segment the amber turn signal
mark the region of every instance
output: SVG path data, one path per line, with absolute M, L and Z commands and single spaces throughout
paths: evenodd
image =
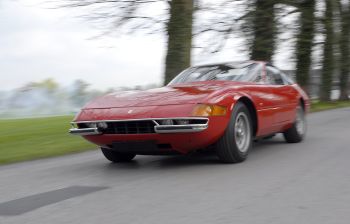
M 192 113 L 193 116 L 222 116 L 226 115 L 227 111 L 227 108 L 223 106 L 213 105 L 200 104 L 196 105 Z

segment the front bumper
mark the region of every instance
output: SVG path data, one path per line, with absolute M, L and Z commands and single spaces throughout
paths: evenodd
M 150 121 L 154 124 L 153 130 L 150 130 L 151 133 L 165 134 L 174 133 L 191 133 L 200 132 L 206 130 L 208 127 L 209 118 L 184 117 L 186 118 L 162 118 L 142 119 L 120 120 L 105 120 L 91 121 L 87 121 L 71 122 L 73 128 L 69 130 L 70 135 L 71 134 L 84 136 L 93 135 L 99 135 L 104 134 L 104 129 L 98 126 L 103 123 L 106 127 L 106 128 L 120 124 L 121 125 L 127 125 L 127 123 L 131 123 L 135 124 L 136 131 L 138 130 L 137 123 Z M 163 121 L 170 121 L 174 124 L 163 124 L 162 125 Z M 188 124 L 178 124 L 184 120 L 188 122 Z M 140 134 L 137 132 L 133 134 Z M 125 134 L 128 134 L 127 130 Z
M 86 133 L 82 136 L 87 140 L 101 147 L 112 149 L 114 143 L 120 142 L 129 143 L 143 141 L 153 141 L 159 148 L 169 148 L 175 152 L 184 154 L 197 149 L 202 149 L 213 144 L 223 135 L 228 123 L 229 119 L 223 116 L 203 118 L 206 119 L 206 125 L 200 128 L 196 125 L 192 126 L 190 130 L 185 129 L 181 126 L 175 131 L 173 130 L 164 130 L 169 133 L 161 133 L 157 132 L 153 129 L 154 133 L 131 134 L 97 134 L 91 131 L 91 135 L 86 135 Z M 77 121 L 74 125 L 83 121 Z M 72 132 L 76 132 L 74 128 Z M 176 132 L 180 130 L 182 132 Z M 154 154 L 151 151 L 150 154 Z
M 99 128 L 71 128 L 69 131 L 70 134 L 83 136 L 94 135 L 99 135 L 103 133 L 97 129 Z

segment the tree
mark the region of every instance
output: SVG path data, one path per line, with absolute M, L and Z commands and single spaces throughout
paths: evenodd
M 349 84 L 350 62 L 350 58 L 349 54 L 350 48 L 350 2 L 348 1 L 346 7 L 342 4 L 341 0 L 339 0 L 338 3 L 340 14 L 341 28 L 341 32 L 339 41 L 340 49 L 340 79 L 339 77 L 340 85 L 340 100 L 349 100 Z
M 251 59 L 254 60 L 271 61 L 275 52 L 278 40 L 277 35 L 281 32 L 285 32 L 285 27 L 278 27 L 278 20 L 282 17 L 296 12 L 296 10 L 281 13 L 279 16 L 277 12 L 286 6 L 296 7 L 300 5 L 294 1 L 290 0 L 227 0 L 210 7 L 206 7 L 206 11 L 216 11 L 216 16 L 197 33 L 201 34 L 206 32 L 210 32 L 214 33 L 212 41 L 216 42 L 217 48 L 214 48 L 213 52 L 221 51 L 228 39 L 239 36 L 245 39 L 250 52 L 249 53 Z M 215 43 L 210 42 L 211 45 L 215 45 Z M 275 6 L 280 5 L 279 9 Z
M 49 92 L 52 93 L 56 91 L 59 87 L 59 84 L 53 79 L 51 77 L 40 82 L 32 82 L 24 86 L 23 89 L 40 88 L 45 89 Z
M 334 66 L 334 51 L 333 47 L 334 41 L 334 37 L 333 20 L 334 16 L 333 7 L 333 0 L 326 0 L 326 9 L 324 21 L 325 39 L 323 51 L 323 63 L 322 61 L 323 66 L 321 79 L 320 100 L 323 101 L 331 101 L 331 94 L 333 78 Z
M 211 39 L 209 39 L 209 47 L 204 48 L 211 48 L 211 52 L 217 52 L 223 49 L 230 38 L 244 38 L 246 42 L 250 57 L 253 60 L 258 60 L 271 61 L 273 55 L 275 50 L 275 46 L 277 30 L 275 16 L 275 5 L 279 2 L 276 0 L 223 0 L 225 1 L 216 2 L 209 6 L 207 6 L 200 11 L 210 12 L 213 14 L 206 24 L 201 24 L 201 28 L 194 34 L 197 35 L 207 33 L 211 33 Z
M 271 61 L 275 50 L 276 30 L 275 18 L 274 7 L 277 1 L 273 0 L 265 1 L 267 0 L 256 0 L 255 6 L 255 10 L 253 16 L 253 35 L 254 37 L 252 45 L 251 55 L 251 59 L 256 60 Z
M 88 90 L 89 84 L 82 80 L 75 80 L 72 87 L 73 87 L 72 89 L 71 96 L 70 96 L 72 101 L 75 106 L 79 107 L 83 106 L 86 102 L 88 97 Z
M 78 7 L 90 10 L 84 17 L 91 21 L 102 23 L 106 31 L 102 34 L 111 34 L 125 29 L 129 33 L 135 32 L 143 30 L 148 34 L 152 34 L 162 32 L 166 32 L 168 40 L 164 79 L 165 84 L 169 82 L 172 78 L 185 68 L 190 67 L 191 60 L 192 38 L 192 29 L 194 6 L 194 0 L 65 0 L 63 7 Z M 148 13 L 149 9 L 156 6 L 162 8 L 161 13 Z
M 297 37 L 296 56 L 296 77 L 297 81 L 302 88 L 307 91 L 309 90 L 309 74 L 311 69 L 312 53 L 313 42 L 315 34 L 315 0 L 305 0 L 298 5 L 298 8 L 301 13 L 300 18 L 300 28 L 299 33 Z
M 177 75 L 186 68 L 191 65 L 192 34 L 194 4 L 193 0 L 172 0 L 170 3 L 170 19 L 167 25 L 167 29 L 168 43 L 166 59 L 165 68 L 165 85 L 169 82 Z

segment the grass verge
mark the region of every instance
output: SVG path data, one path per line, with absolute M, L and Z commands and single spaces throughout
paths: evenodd
M 85 141 L 80 137 L 72 136 L 68 134 L 69 124 L 74 117 L 69 116 L 63 116 L 59 117 L 37 118 L 20 119 L 0 120 L 0 164 L 5 164 L 22 161 L 49 157 L 84 151 L 97 148 L 95 146 Z
M 311 107 L 311 112 L 316 112 L 333 109 L 348 107 L 350 107 L 350 101 L 343 101 L 325 102 L 320 102 L 316 101 L 318 102 L 312 102 Z

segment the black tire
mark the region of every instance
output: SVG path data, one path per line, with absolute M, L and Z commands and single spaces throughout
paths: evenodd
M 114 163 L 123 162 L 130 162 L 136 155 L 137 154 L 131 153 L 122 153 L 111 150 L 112 149 L 101 148 L 101 150 L 106 159 Z
M 252 145 L 252 130 L 253 130 L 251 117 L 248 109 L 243 103 L 239 102 L 235 105 L 228 125 L 224 134 L 221 138 L 216 145 L 216 151 L 217 155 L 222 162 L 227 163 L 238 163 L 244 161 L 247 157 L 249 152 Z M 237 134 L 240 135 L 238 131 L 243 129 L 236 128 L 236 124 L 239 120 L 242 115 L 242 119 L 246 120 L 245 131 L 247 131 L 246 135 L 247 137 L 244 144 L 244 148 L 240 148 L 237 142 L 238 139 L 243 137 L 236 136 Z
M 287 130 L 283 133 L 285 139 L 287 143 L 297 143 L 301 142 L 304 138 L 306 133 L 306 123 L 305 112 L 301 104 L 297 108 L 297 110 L 296 121 L 294 122 L 292 127 Z M 302 125 L 302 127 L 298 126 L 301 125 Z M 302 124 L 299 123 L 302 122 Z

